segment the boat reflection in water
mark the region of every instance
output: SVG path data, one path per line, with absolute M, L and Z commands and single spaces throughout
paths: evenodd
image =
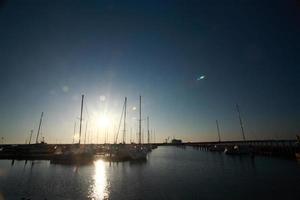
M 96 160 L 98 161 L 94 161 L 94 165 L 95 169 L 93 179 L 93 183 L 91 186 L 89 193 L 89 198 L 98 200 L 103 199 L 108 199 L 109 197 L 108 184 L 107 179 L 105 166 L 105 162 L 102 160 Z

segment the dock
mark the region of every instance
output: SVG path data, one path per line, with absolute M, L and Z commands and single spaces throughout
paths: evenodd
M 51 160 L 55 157 L 55 153 L 57 149 L 72 149 L 73 146 L 79 144 L 48 144 L 12 144 L 0 145 L 0 159 L 19 160 Z M 138 146 L 138 144 L 85 144 L 81 144 L 79 148 L 88 148 L 92 150 L 94 156 L 102 156 L 110 154 L 114 154 L 116 149 L 126 146 L 130 147 L 131 146 Z M 152 152 L 150 151 L 158 146 L 147 144 L 143 144 L 142 147 L 148 151 L 146 152 Z
M 235 146 L 244 147 L 248 147 L 250 151 L 249 153 L 252 155 L 271 156 L 279 157 L 292 158 L 292 159 L 296 157 L 295 155 L 300 152 L 300 144 L 296 142 L 298 141 L 296 140 L 242 140 L 238 141 L 231 141 L 209 142 L 198 142 L 182 143 L 181 145 L 189 146 L 194 148 L 197 149 L 205 151 L 212 151 L 223 152 L 227 148 L 232 148 Z M 166 145 L 168 144 L 163 144 Z

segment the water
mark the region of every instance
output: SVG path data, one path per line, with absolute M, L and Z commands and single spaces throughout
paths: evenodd
M 175 199 L 271 199 L 297 199 L 300 187 L 300 164 L 295 161 L 274 158 L 258 157 L 254 158 L 227 156 L 220 153 L 205 152 L 188 148 L 184 149 L 173 147 L 159 147 L 150 154 L 147 162 L 139 163 L 111 163 L 100 160 L 95 161 L 93 165 L 83 166 L 70 166 L 54 165 L 46 161 L 28 162 L 25 166 L 25 161 L 15 161 L 12 166 L 12 161 L 6 160 L 0 160 L 0 193 L 4 199 L 20 199 L 24 197 L 34 199 Z

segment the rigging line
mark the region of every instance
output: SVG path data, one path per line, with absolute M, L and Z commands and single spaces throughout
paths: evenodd
M 124 103 L 121 116 L 120 118 L 119 125 L 115 140 L 115 143 L 117 143 L 119 133 L 121 125 L 121 123 L 122 121 L 125 108 L 125 103 Z
M 86 100 L 85 100 L 84 104 L 85 102 L 85 110 L 89 121 L 89 119 L 90 119 L 87 105 Z

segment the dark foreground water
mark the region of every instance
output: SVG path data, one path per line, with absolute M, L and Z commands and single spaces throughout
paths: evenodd
M 300 193 L 300 164 L 295 161 L 261 157 L 254 158 L 229 156 L 219 153 L 204 152 L 188 148 L 184 149 L 173 147 L 159 147 L 150 154 L 147 162 L 141 163 L 111 163 L 100 160 L 95 161 L 93 165 L 83 166 L 70 166 L 54 165 L 46 161 L 27 162 L 26 166 L 24 161 L 15 161 L 12 166 L 12 161 L 0 160 L 0 199 L 21 199 L 22 197 L 34 199 L 153 199 L 258 199 L 299 199 Z

